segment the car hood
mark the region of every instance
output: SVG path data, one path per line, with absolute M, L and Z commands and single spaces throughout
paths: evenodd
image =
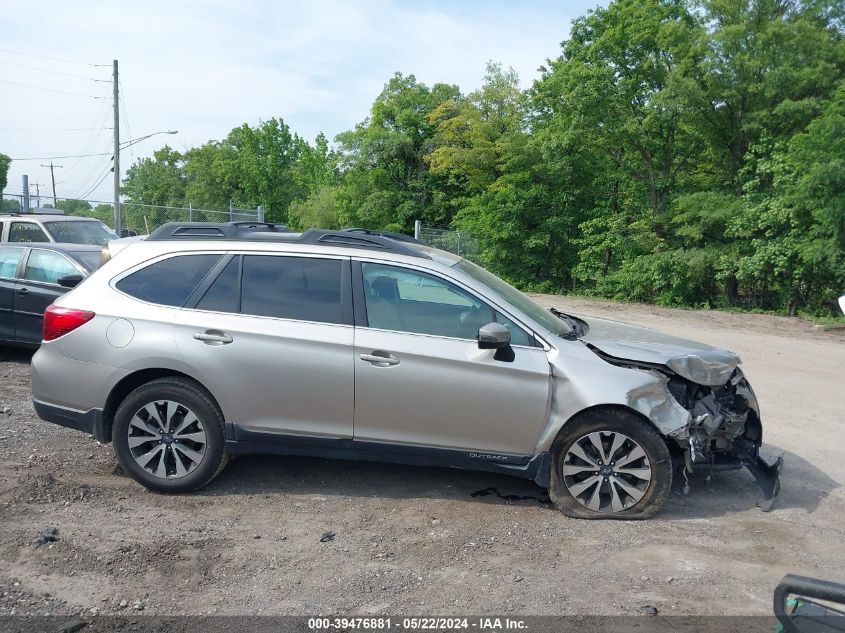
M 589 331 L 580 340 L 596 348 L 601 352 L 614 358 L 652 364 L 666 365 L 676 373 L 696 383 L 711 386 L 724 385 L 730 378 L 740 361 L 739 356 L 733 352 L 713 347 L 694 341 L 666 334 L 652 329 L 599 318 L 578 316 L 589 325 Z

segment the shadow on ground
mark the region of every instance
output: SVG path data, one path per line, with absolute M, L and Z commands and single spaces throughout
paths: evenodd
M 21 364 L 30 364 L 36 349 L 31 348 L 13 347 L 4 346 L 0 345 L 0 362 L 7 362 Z
M 547 491 L 530 481 L 499 474 L 454 469 L 333 460 L 293 456 L 253 455 L 233 460 L 219 478 L 198 494 L 212 496 L 243 494 L 337 495 L 355 497 L 379 497 L 387 499 L 423 498 L 506 505 L 514 503 L 537 505 L 547 499 Z M 748 470 L 714 473 L 708 483 L 703 471 L 690 477 L 690 494 L 682 495 L 682 477 L 676 477 L 672 493 L 662 514 L 663 519 L 717 517 L 754 508 L 762 498 L 761 491 Z M 810 463 L 793 453 L 774 448 L 771 452 L 784 454 L 782 490 L 774 509 L 799 508 L 811 514 L 839 484 Z M 492 488 L 496 490 L 480 495 L 472 495 Z M 504 498 L 514 495 L 525 499 Z

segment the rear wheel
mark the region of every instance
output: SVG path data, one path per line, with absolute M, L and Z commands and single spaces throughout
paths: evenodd
M 135 389 L 121 404 L 115 415 L 113 439 L 118 459 L 123 469 L 134 479 L 151 490 L 175 493 L 195 490 L 209 483 L 225 466 L 228 460 L 225 450 L 225 429 L 223 416 L 213 399 L 200 385 L 188 379 L 174 377 L 155 380 Z
M 643 519 L 652 517 L 661 509 L 671 489 L 672 479 L 671 457 L 663 439 L 650 424 L 633 413 L 611 409 L 599 409 L 584 413 L 567 423 L 553 446 L 550 498 L 563 513 L 570 517 L 592 519 Z

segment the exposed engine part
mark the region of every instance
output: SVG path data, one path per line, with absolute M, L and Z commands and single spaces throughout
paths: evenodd
M 709 475 L 716 471 L 748 468 L 766 496 L 760 506 L 765 512 L 770 509 L 780 489 L 779 478 L 783 458 L 770 465 L 759 454 L 762 438 L 759 407 L 754 392 L 738 366 L 739 356 L 729 354 L 703 353 L 674 358 L 664 364 L 628 360 L 611 355 L 588 343 L 588 348 L 608 363 L 648 373 L 659 381 L 627 392 L 628 405 L 647 416 L 659 431 L 681 449 L 683 456 L 684 495 L 689 492 L 688 476 L 697 468 Z
M 708 475 L 716 470 L 736 469 L 746 466 L 765 494 L 760 506 L 763 511 L 770 510 L 780 490 L 779 476 L 782 468 L 782 456 L 770 465 L 758 454 L 762 439 L 757 414 L 758 409 L 756 399 L 741 372 L 737 370 L 723 386 L 707 387 L 691 383 L 676 376 L 670 379 L 668 387 L 679 403 L 691 412 L 692 417 L 686 438 L 675 437 L 679 445 L 684 450 L 685 464 L 683 470 L 686 490 L 688 486 L 687 473 L 692 473 L 696 467 L 703 468 Z

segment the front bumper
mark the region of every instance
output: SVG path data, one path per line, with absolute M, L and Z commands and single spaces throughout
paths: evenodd
M 39 418 L 45 421 L 93 435 L 99 441 L 107 444 L 110 440 L 103 419 L 103 411 L 99 409 L 91 409 L 87 411 L 80 411 L 43 402 L 33 399 L 32 401 L 35 411 Z

